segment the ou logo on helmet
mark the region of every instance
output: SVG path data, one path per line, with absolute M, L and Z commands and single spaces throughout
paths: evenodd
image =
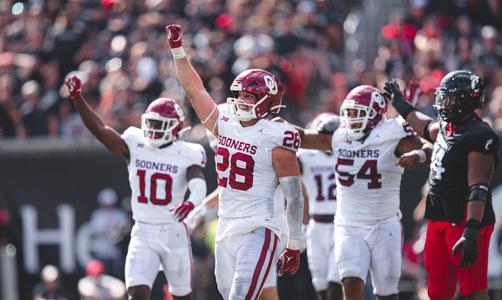
M 269 90 L 269 94 L 270 94 L 274 95 L 278 93 L 278 88 L 277 83 L 274 79 L 274 78 L 268 75 L 265 75 L 264 78 L 265 84 Z
M 373 92 L 371 97 L 372 99 L 371 103 L 376 103 L 380 109 L 385 107 L 385 100 L 381 93 L 374 91 L 376 92 Z

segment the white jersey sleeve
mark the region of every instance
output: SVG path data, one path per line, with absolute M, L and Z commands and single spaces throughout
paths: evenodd
M 121 137 L 127 145 L 130 151 L 133 146 L 138 143 L 143 141 L 143 134 L 141 129 L 136 127 L 130 126 L 122 133 Z
M 206 165 L 207 161 L 206 153 L 205 150 L 203 146 L 199 144 L 185 142 L 182 144 L 184 144 L 186 151 L 186 156 L 191 159 L 190 160 L 192 164 L 192 165 L 196 165 L 202 167 L 203 169 Z

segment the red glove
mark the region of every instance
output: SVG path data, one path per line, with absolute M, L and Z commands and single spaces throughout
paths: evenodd
M 300 261 L 300 250 L 286 248 L 285 250 L 279 258 L 278 261 L 279 267 L 278 271 L 278 275 L 281 276 L 286 272 L 286 273 L 295 274 L 297 271 L 299 267 Z
M 419 97 L 421 93 L 421 91 L 419 87 L 419 84 L 415 81 L 410 81 L 407 88 L 404 93 L 405 98 L 411 105 L 416 106 Z
M 177 48 L 182 47 L 183 42 L 181 41 L 182 33 L 181 26 L 177 24 L 172 24 L 165 27 L 166 31 L 167 31 L 167 35 L 170 47 L 173 49 Z
M 178 204 L 171 208 L 170 211 L 174 211 L 174 217 L 180 222 L 182 222 L 194 208 L 194 204 L 192 202 L 188 201 L 184 201 L 184 202 Z
M 73 100 L 75 100 L 81 98 L 81 94 L 82 90 L 81 85 L 81 81 L 76 75 L 72 75 L 65 80 L 65 84 L 67 87 L 69 91 L 69 98 Z

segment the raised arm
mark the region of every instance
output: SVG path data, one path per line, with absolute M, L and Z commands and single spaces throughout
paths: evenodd
M 184 51 L 182 44 L 182 31 L 180 25 L 168 25 L 166 28 L 168 38 L 175 64 L 178 79 L 181 85 L 201 122 L 206 128 L 212 132 L 215 132 L 218 115 L 217 105 L 206 90 L 200 77 L 191 64 Z
M 117 132 L 112 128 L 106 125 L 93 109 L 92 109 L 81 95 L 82 89 L 81 81 L 77 76 L 73 75 L 66 79 L 65 83 L 69 91 L 69 97 L 72 101 L 84 124 L 95 137 L 113 153 L 122 155 L 128 160 L 130 156 L 128 146 Z
M 396 110 L 408 123 L 421 137 L 431 142 L 435 142 L 439 129 L 439 123 L 435 122 L 432 118 L 420 112 L 405 99 L 396 80 L 396 79 L 386 82 L 384 90 L 385 90 L 384 95 L 387 99 L 391 101 L 393 106 Z

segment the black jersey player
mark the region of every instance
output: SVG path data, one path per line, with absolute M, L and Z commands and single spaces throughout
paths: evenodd
M 461 296 L 470 296 L 474 299 L 488 299 L 487 283 L 488 247 L 495 218 L 491 202 L 491 195 L 489 184 L 497 162 L 498 138 L 496 134 L 487 123 L 482 121 L 474 111 L 483 104 L 485 84 L 481 78 L 469 71 L 460 70 L 451 72 L 444 77 L 436 91 L 434 107 L 438 115 L 438 122 L 419 112 L 406 102 L 395 80 L 386 83 L 386 93 L 395 108 L 421 136 L 434 144 L 429 181 L 430 189 L 427 199 L 426 216 L 429 220 L 424 253 L 424 260 L 428 275 L 428 294 L 431 299 L 445 299 L 452 298 L 459 281 Z

